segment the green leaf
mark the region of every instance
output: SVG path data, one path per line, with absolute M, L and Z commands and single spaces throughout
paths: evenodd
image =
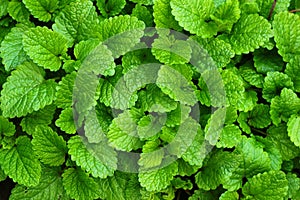
M 138 116 L 141 115 L 138 111 L 134 110 L 130 110 L 130 111 L 127 110 L 120 114 L 119 114 L 117 118 L 114 118 L 109 128 L 109 132 L 107 134 L 108 139 L 110 144 L 114 147 L 119 150 L 129 151 L 137 149 L 141 147 L 142 143 L 138 137 L 137 130 L 137 123 L 140 117 Z
M 293 81 L 294 89 L 295 92 L 300 92 L 300 76 L 299 72 L 300 68 L 300 56 L 298 57 L 296 57 L 288 63 L 286 67 L 285 72 L 291 79 Z
M 134 46 L 140 42 L 140 38 L 144 35 L 145 24 L 137 18 L 133 16 L 125 15 L 120 15 L 118 16 L 103 20 L 104 21 L 100 22 L 99 29 L 98 31 L 100 35 L 100 40 L 103 41 L 103 44 L 108 46 L 108 49 L 112 51 L 114 58 L 117 58 L 129 51 L 131 51 Z
M 167 94 L 173 99 L 182 103 L 189 105 L 194 105 L 197 101 L 194 89 L 193 90 L 192 84 L 188 81 L 178 72 L 170 67 L 166 66 L 162 66 L 159 71 L 158 73 L 158 77 L 156 81 L 156 83 L 161 90 L 166 94 Z
M 77 43 L 83 40 L 87 40 L 92 38 L 96 38 L 98 34 L 97 33 L 98 24 L 99 22 L 95 7 L 91 1 L 84 0 L 82 1 L 78 1 L 72 2 L 68 5 L 64 7 L 59 14 L 55 19 L 55 24 L 52 25 L 53 30 L 62 34 L 69 40 L 68 45 L 71 46 L 74 42 Z
M 153 12 L 154 20 L 156 27 L 161 28 L 167 28 L 177 30 L 179 31 L 182 30 L 182 26 L 181 28 L 178 23 L 175 19 L 171 12 L 170 0 L 155 0 L 154 3 L 153 8 Z
M 281 71 L 283 69 L 284 65 L 284 63 L 281 56 L 278 55 L 277 49 L 275 49 L 271 51 L 264 49 L 258 49 L 253 53 L 254 55 L 253 59 L 254 61 L 254 66 L 259 74 L 260 73 L 266 74 L 269 72 L 277 71 Z
M 239 198 L 239 194 L 236 192 L 227 191 L 225 192 L 220 196 L 219 200 L 238 200 Z
M 18 200 L 22 199 L 25 200 L 38 200 L 43 199 L 47 200 L 60 199 L 67 199 L 63 186 L 61 176 L 58 168 L 43 168 L 41 178 L 39 184 L 35 186 L 28 187 L 20 185 L 17 185 L 12 191 L 10 197 L 11 200 Z
M 62 165 L 65 161 L 65 155 L 67 152 L 67 148 L 66 143 L 64 140 L 62 136 L 60 136 L 49 127 L 45 126 L 39 126 L 34 130 L 36 131 L 32 134 L 33 138 L 31 142 L 33 146 L 33 150 L 34 150 L 38 158 L 45 164 L 47 164 L 51 166 L 57 166 Z
M 95 144 L 88 143 L 87 141 L 79 136 L 73 136 L 68 142 L 69 154 L 71 155 L 71 159 L 76 162 L 76 164 L 89 173 L 94 177 L 106 178 L 108 176 L 112 176 L 117 167 L 117 160 L 116 153 L 112 148 L 107 145 L 106 141 L 102 141 L 101 143 Z
M 153 17 L 151 11 L 151 10 L 146 7 L 139 4 L 136 4 L 135 8 L 132 11 L 132 16 L 138 17 L 137 18 L 145 23 L 146 27 L 153 27 Z
M 146 90 L 143 90 L 139 92 L 139 101 L 141 102 L 141 106 L 144 111 L 153 112 L 158 112 L 162 113 L 169 112 L 176 109 L 178 104 L 167 95 L 162 92 L 155 84 L 151 84 L 146 87 Z
M 52 14 L 58 7 L 58 0 L 38 0 L 34 1 L 30 0 L 23 0 L 23 2 L 28 9 L 34 17 L 40 19 L 38 20 L 46 22 L 50 21 Z
M 191 176 L 191 175 L 196 173 L 198 171 L 198 167 L 199 166 L 195 165 L 194 166 L 189 164 L 182 159 L 178 159 L 177 161 L 178 165 L 178 174 L 181 176 Z
M 0 180 L 1 182 L 5 180 L 7 177 L 7 176 L 1 168 L 0 169 Z
M 152 169 L 147 169 L 144 171 L 140 171 L 138 175 L 139 177 L 139 181 L 142 187 L 145 187 L 147 191 L 159 191 L 164 189 L 168 187 L 171 183 L 171 181 L 178 171 L 178 167 L 177 162 L 173 162 L 167 166 L 162 167 L 164 168 Z
M 0 9 L 0 18 L 1 18 L 7 14 L 7 9 L 9 2 L 8 0 L 5 0 L 1 2 Z
M 131 1 L 138 4 L 147 5 L 152 5 L 153 4 L 153 0 L 129 0 Z
M 152 48 L 151 50 L 156 59 L 165 64 L 170 64 L 168 65 L 177 64 L 184 64 L 190 61 L 192 50 L 187 41 L 181 40 L 176 39 L 174 35 L 168 35 L 160 34 L 158 38 L 156 38 L 152 44 Z
M 213 190 L 207 191 L 200 189 L 199 190 L 195 190 L 194 194 L 187 199 L 190 200 L 200 200 L 198 199 L 205 200 L 214 200 L 218 199 L 221 193 L 219 190 Z
M 300 152 L 300 148 L 296 147 L 292 141 L 290 139 L 287 132 L 287 126 L 284 124 L 280 124 L 277 126 L 271 126 L 267 131 L 268 134 L 267 135 L 266 139 L 270 140 L 273 144 L 280 152 L 281 156 L 283 160 L 289 160 L 293 159 L 298 156 Z
M 230 63 L 231 58 L 233 58 L 235 54 L 231 47 L 231 45 L 222 40 L 221 40 L 217 38 L 205 39 L 200 38 L 202 37 L 192 37 L 193 40 L 197 41 L 200 45 L 202 47 L 208 52 L 209 56 L 211 56 L 215 63 L 215 64 L 218 68 L 222 68 L 226 66 L 226 65 Z
M 20 136 L 16 141 L 16 145 L 10 149 L 0 149 L 0 164 L 5 173 L 16 182 L 23 185 L 28 186 L 33 186 L 38 184 L 41 176 L 41 167 L 40 163 L 35 156 L 32 146 L 28 137 L 24 136 Z
M 125 74 L 129 71 L 144 64 L 151 63 L 157 63 L 157 61 L 151 52 L 151 49 L 137 49 L 139 50 L 132 51 L 125 54 L 122 58 L 122 65 L 123 69 L 122 73 Z
M 256 174 L 271 170 L 271 162 L 270 158 L 268 154 L 263 148 L 255 139 L 243 137 L 241 143 L 237 145 L 235 152 L 241 155 L 242 157 L 243 162 L 241 162 L 239 168 L 243 170 L 243 173 L 247 178 L 251 177 Z
M 300 178 L 298 178 L 296 174 L 292 173 L 290 173 L 286 174 L 286 175 L 288 182 L 288 195 L 287 197 L 291 199 L 297 199 L 298 196 L 299 198 L 300 182 Z
M 102 105 L 97 105 L 96 109 L 91 110 L 89 114 L 86 117 L 84 125 L 84 133 L 90 143 L 98 143 L 102 141 L 103 141 L 106 136 L 105 134 L 108 132 L 109 125 L 111 124 L 112 118 L 112 117 L 108 111 L 106 110 L 107 108 Z
M 178 102 L 176 109 L 171 111 L 167 113 L 167 120 L 165 125 L 169 127 L 173 127 L 181 125 L 184 121 L 188 118 L 191 111 L 191 108 L 182 104 L 179 104 Z
M 24 3 L 17 0 L 13 0 L 9 2 L 8 7 L 7 9 L 11 17 L 18 22 L 22 23 L 28 23 L 29 21 L 30 14 L 29 10 L 25 7 Z
M 15 125 L 7 119 L 2 116 L 0 116 L 0 137 L 1 135 L 8 136 L 13 136 L 15 133 L 16 132 Z
M 36 127 L 41 125 L 46 126 L 47 126 L 50 124 L 51 124 L 55 111 L 55 106 L 51 104 L 51 105 L 44 107 L 44 108 L 29 114 L 23 118 L 20 124 L 22 126 L 22 130 L 26 132 L 26 133 L 30 135 L 34 132 Z
M 53 101 L 55 93 L 55 84 L 54 80 L 44 80 L 44 72 L 39 67 L 32 63 L 25 63 L 20 65 L 16 70 L 12 72 L 10 77 L 8 77 L 7 82 L 3 85 L 3 89 L 1 92 L 1 108 L 3 112 L 3 116 L 8 117 L 21 117 L 45 107 L 47 105 L 51 104 Z
M 107 17 L 114 16 L 120 13 L 123 8 L 125 7 L 126 3 L 126 1 L 124 0 L 97 0 L 97 6 L 102 15 L 107 18 Z
M 241 142 L 242 138 L 242 133 L 238 126 L 231 124 L 233 125 L 227 125 L 223 128 L 221 133 L 220 136 L 219 140 L 216 145 L 219 148 L 232 148 L 237 145 L 237 144 Z
M 210 19 L 210 15 L 214 12 L 215 8 L 213 0 L 192 0 L 187 2 L 182 0 L 171 0 L 170 3 L 172 9 L 172 13 L 175 17 L 179 24 L 181 26 L 186 30 L 193 34 L 195 34 L 204 38 L 209 38 L 217 34 L 218 29 L 217 25 L 213 22 L 205 22 Z
M 59 127 L 60 129 L 68 134 L 75 134 L 77 129 L 75 124 L 75 120 L 73 116 L 73 112 L 74 112 L 72 108 L 68 108 L 62 111 L 61 112 L 58 119 L 55 121 L 55 125 Z
M 68 108 L 72 106 L 73 102 L 73 89 L 75 82 L 76 76 L 77 76 L 76 72 L 72 72 L 71 74 L 68 74 L 62 78 L 62 79 L 58 84 L 56 88 L 57 92 L 56 93 L 55 105 L 56 104 L 58 108 Z
M 149 115 L 142 117 L 138 123 L 137 132 L 139 136 L 142 140 L 145 139 L 149 139 L 156 136 L 160 131 L 163 125 L 163 123 L 166 119 L 166 117 L 162 115 L 162 116 L 155 114 L 149 114 Z
M 67 51 L 67 40 L 60 34 L 51 30 L 46 27 L 35 27 L 37 28 L 32 28 L 25 32 L 23 36 L 23 41 L 24 49 L 33 61 L 39 65 L 44 67 L 45 69 L 49 69 L 52 71 L 58 71 L 62 64 L 61 55 L 64 56 Z
M 29 57 L 24 50 L 24 48 L 22 42 L 22 37 L 24 33 L 28 28 L 27 26 L 18 26 L 11 29 L 10 33 L 7 34 L 5 38 L 1 44 L 0 50 L 1 54 L 0 54 L 3 60 L 2 63 L 4 64 L 5 68 L 6 71 L 10 71 L 14 69 L 19 65 L 26 61 L 29 61 Z
M 264 18 L 256 14 L 251 14 L 249 15 L 243 15 L 239 20 L 234 26 L 232 32 L 229 37 L 229 40 L 235 53 L 239 55 L 245 53 L 253 52 L 253 51 L 266 43 L 272 35 L 271 24 Z
M 264 80 L 264 76 L 262 74 L 258 74 L 255 69 L 251 66 L 253 64 L 251 63 L 246 63 L 246 64 L 240 67 L 239 70 L 240 73 L 244 80 L 248 82 L 250 84 L 258 88 L 262 88 L 263 86 Z
M 217 151 L 212 155 L 204 166 L 203 170 L 197 173 L 196 177 L 195 175 L 195 180 L 198 187 L 205 190 L 216 189 L 221 183 L 225 182 L 225 178 L 226 176 L 230 176 L 238 166 L 239 161 L 239 157 L 229 152 Z
M 294 93 L 291 89 L 284 88 L 281 92 L 280 95 L 272 99 L 270 109 L 270 113 L 272 121 L 275 125 L 277 125 L 282 121 L 287 122 L 291 115 L 296 114 L 300 111 L 300 100 L 297 95 L 298 94 Z
M 101 194 L 99 188 L 99 187 L 94 179 L 88 176 L 89 175 L 80 169 L 68 168 L 70 169 L 65 170 L 63 174 L 62 173 L 63 181 L 63 185 L 65 189 L 67 194 L 73 199 L 78 200 L 90 200 L 99 198 Z
M 288 135 L 291 139 L 291 140 L 296 146 L 300 147 L 300 117 L 296 115 L 292 115 L 288 121 L 287 125 Z
M 289 76 L 283 73 L 279 72 L 268 72 L 266 77 L 265 78 L 265 82 L 264 82 L 262 94 L 264 99 L 265 99 L 269 102 L 271 102 L 272 98 L 273 98 L 280 93 L 283 88 L 286 88 L 293 89 L 293 83 Z
M 97 184 L 99 185 L 100 193 L 101 191 L 101 196 L 99 196 L 103 199 L 110 200 L 123 200 L 127 199 L 125 195 L 126 195 L 126 190 L 132 189 L 133 191 L 138 192 L 139 192 L 138 189 L 140 188 L 130 188 L 128 184 L 129 184 L 129 176 L 126 174 L 120 172 L 116 172 L 113 177 L 108 177 L 105 179 L 97 179 Z M 132 200 L 132 196 L 128 198 Z
M 244 83 L 242 78 L 237 74 L 235 70 L 229 69 L 227 69 L 222 71 L 222 78 L 224 86 L 224 88 L 226 92 L 226 104 L 232 106 L 236 108 L 238 107 L 238 103 L 244 95 L 245 91 Z
M 280 170 L 282 167 L 282 163 L 283 163 L 280 151 L 275 147 L 274 147 L 273 143 L 269 140 L 259 136 L 256 136 L 255 138 L 258 142 L 264 149 L 268 154 L 271 162 L 271 170 Z
M 284 62 L 289 62 L 295 58 L 300 56 L 300 42 L 299 44 L 300 39 L 300 35 L 298 34 L 300 31 L 300 20 L 299 15 L 296 15 L 292 13 L 285 12 L 281 12 L 281 13 L 275 15 L 273 23 L 274 35 L 274 39 L 276 43 L 276 47 L 278 48 L 278 52 L 283 58 Z
M 188 163 L 189 165 L 196 166 L 200 168 L 207 153 L 206 145 L 207 145 L 204 138 L 204 133 L 200 126 L 198 124 L 198 128 L 197 133 L 193 138 L 193 140 L 186 150 L 182 155 L 182 159 Z M 190 130 L 195 131 L 193 130 L 194 128 L 192 127 L 184 127 L 185 130 Z M 188 133 L 189 137 L 193 136 L 195 134 Z M 181 125 L 183 126 L 187 123 L 185 122 Z M 197 126 L 195 123 L 193 126 Z
M 253 199 L 270 200 L 268 199 L 280 200 L 284 198 L 287 194 L 288 188 L 288 182 L 284 173 L 280 171 L 269 171 L 271 172 L 266 172 L 262 174 L 259 174 L 250 179 L 243 187 L 242 193 L 246 196 L 246 199 Z
M 257 104 L 249 114 L 248 117 L 248 124 L 256 128 L 265 128 L 271 124 L 271 121 L 269 111 L 269 106 L 264 104 Z
M 233 24 L 235 24 L 238 20 L 240 17 L 241 9 L 240 11 L 239 5 L 239 1 L 237 0 L 226 0 L 222 5 L 218 6 L 212 16 L 210 16 L 212 20 L 214 20 L 218 27 L 218 30 L 221 31 L 231 31 Z
M 106 46 L 101 44 L 98 45 L 93 49 L 91 51 L 86 57 L 82 63 L 81 70 L 90 71 L 98 75 L 110 76 L 114 75 L 115 71 L 114 69 L 116 66 L 114 62 L 114 57 L 113 59 L 112 53 Z

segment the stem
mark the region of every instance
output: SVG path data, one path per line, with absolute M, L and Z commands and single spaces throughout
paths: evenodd
M 300 9 L 297 9 L 289 11 L 291 13 L 293 13 L 300 12 Z
M 270 20 L 272 16 L 274 10 L 276 6 L 277 0 L 274 0 L 273 4 L 272 5 L 271 9 L 268 16 L 268 20 Z
M 252 130 L 263 135 L 267 135 L 268 134 L 260 130 L 253 128 L 252 129 Z
M 180 200 L 181 192 L 179 189 L 178 194 L 176 200 Z

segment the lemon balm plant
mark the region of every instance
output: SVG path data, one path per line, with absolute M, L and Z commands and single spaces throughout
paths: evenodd
M 105 199 L 109 200 L 204 199 L 236 200 L 241 199 L 275 200 L 300 199 L 300 36 L 299 1 L 293 0 L 138 0 L 2 0 L 0 6 L 0 104 L 0 199 L 18 200 L 23 199 L 42 200 L 70 199 L 81 200 Z

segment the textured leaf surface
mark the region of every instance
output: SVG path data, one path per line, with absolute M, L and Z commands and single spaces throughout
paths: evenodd
M 159 191 L 163 189 L 164 189 L 171 184 L 171 181 L 175 175 L 176 175 L 178 170 L 178 166 L 176 162 L 173 163 L 168 165 L 162 168 L 147 171 L 143 171 L 139 173 L 139 180 L 141 184 L 141 186 L 146 188 L 149 191 Z
M 168 94 L 171 98 L 177 101 L 190 105 L 194 105 L 196 102 L 196 96 L 193 88 L 190 83 L 181 74 L 175 70 L 167 66 L 162 66 L 158 73 L 158 77 L 156 81 L 156 83 L 164 93 Z
M 51 19 L 52 15 L 51 15 L 58 7 L 58 0 L 38 0 L 34 1 L 30 0 L 23 0 L 23 1 L 25 5 L 30 11 L 33 16 L 37 18 L 41 21 L 47 22 Z
M 74 42 L 78 42 L 82 40 L 88 40 L 86 39 L 96 38 L 96 30 L 98 26 L 99 21 L 97 15 L 96 10 L 91 1 L 75 1 L 66 6 L 55 19 L 55 23 L 52 27 L 52 29 L 64 35 L 69 41 L 69 46 Z
M 99 187 L 93 178 L 89 177 L 87 173 L 86 173 L 80 169 L 68 168 L 70 169 L 65 170 L 63 174 L 62 173 L 63 181 L 63 185 L 65 189 L 67 194 L 72 198 L 76 200 L 85 200 L 89 199 L 91 200 L 96 199 L 100 197 L 100 194 Z
M 51 124 L 55 110 L 55 106 L 51 105 L 47 106 L 44 108 L 27 115 L 22 120 L 20 125 L 22 126 L 22 130 L 31 135 L 35 130 L 36 127 L 40 125 L 49 126 L 47 125 Z
M 121 10 L 125 7 L 126 1 L 124 0 L 107 0 L 109 1 L 101 0 L 97 0 L 97 6 L 101 13 L 104 17 L 114 16 L 121 12 Z
M 175 19 L 171 12 L 170 0 L 155 0 L 154 3 L 153 7 L 153 11 L 154 21 L 156 25 L 156 27 L 161 28 L 168 28 L 176 30 L 180 30 L 183 28 L 181 27 L 180 27 L 178 23 Z
M 163 63 L 168 64 L 183 64 L 189 62 L 191 55 L 192 51 L 190 45 L 189 47 L 189 43 L 183 40 L 176 40 L 173 35 L 169 36 L 161 35 L 156 39 L 155 39 L 152 45 L 152 53 L 156 58 L 158 60 Z
M 72 106 L 73 102 L 72 94 L 73 96 L 73 89 L 75 82 L 74 84 L 76 77 L 76 72 L 72 72 L 74 73 L 69 74 L 62 78 L 62 79 L 58 84 L 56 88 L 57 92 L 56 93 L 56 98 L 55 102 L 58 107 L 61 108 L 68 108 Z
M 288 127 L 287 131 L 288 129 L 288 134 L 291 139 L 291 140 L 296 146 L 300 147 L 300 117 L 296 115 L 292 115 L 287 124 Z
M 240 54 L 252 52 L 256 49 L 257 49 L 261 46 L 266 42 L 267 42 L 272 35 L 271 25 L 269 24 L 267 20 L 260 16 L 256 14 L 254 14 L 250 15 L 242 16 L 237 23 L 233 26 L 233 31 L 229 39 L 231 45 L 236 54 L 240 55 Z
M 38 200 L 43 199 L 47 200 L 60 199 L 67 199 L 64 190 L 61 177 L 57 168 L 43 168 L 43 169 L 40 181 L 38 185 L 29 187 L 18 185 L 12 190 L 12 193 L 10 197 L 11 200 L 21 200 L 19 199 L 28 200 Z
M 213 14 L 214 8 L 214 1 L 210 0 L 193 0 L 186 2 L 188 1 L 178 0 L 171 0 L 171 3 L 172 13 L 175 17 L 175 18 L 183 28 L 193 34 L 196 34 L 204 38 L 208 38 L 211 37 L 217 33 L 217 25 L 213 22 L 206 22 L 206 20 L 209 20 L 211 14 Z
M 293 83 L 289 76 L 283 73 L 279 72 L 268 72 L 266 77 L 265 78 L 263 88 L 262 94 L 263 92 L 263 98 L 267 100 L 269 102 L 276 96 L 278 92 L 285 88 L 293 89 Z
M 111 145 L 117 149 L 128 151 L 130 151 L 133 149 L 137 149 L 141 147 L 142 143 L 138 137 L 137 130 L 137 123 L 139 119 L 137 115 L 136 114 L 140 115 L 134 110 L 130 111 L 126 110 L 113 120 L 109 128 L 109 133 L 108 131 L 107 136 Z
M 241 142 L 236 148 L 236 152 L 240 154 L 242 157 L 243 161 L 239 167 L 243 170 L 243 174 L 247 177 L 251 177 L 256 174 L 271 170 L 271 162 L 270 158 L 268 154 L 263 148 L 255 139 L 243 137 L 242 141 Z
M 17 0 L 13 0 L 9 2 L 8 7 L 7 9 L 11 17 L 17 21 L 18 22 L 23 22 L 25 23 L 29 21 L 30 14 L 29 10 L 25 7 L 24 3 Z
M 76 161 L 76 163 L 89 173 L 91 173 L 93 177 L 105 178 L 112 175 L 117 166 L 117 160 L 115 151 L 107 145 L 105 141 L 97 144 L 90 144 L 79 136 L 73 136 L 68 142 L 69 153 L 71 156 L 72 160 Z
M 3 57 L 3 63 L 5 67 L 5 70 L 8 71 L 15 69 L 19 64 L 21 64 L 26 61 L 29 61 L 29 56 L 27 56 L 22 43 L 22 39 L 23 33 L 29 28 L 25 26 L 19 26 L 21 27 L 17 27 L 13 28 L 9 34 L 7 34 L 4 40 L 1 44 L 1 49 L 0 47 L 1 55 L 2 59 Z
M 232 172 L 236 169 L 239 162 L 238 157 L 227 152 L 223 152 L 219 151 L 214 154 L 208 161 L 204 166 L 204 170 L 198 173 L 195 178 L 196 178 L 196 183 L 198 187 L 206 190 L 215 189 L 222 183 L 225 181 L 225 176 L 230 176 Z
M 101 36 L 100 39 L 104 44 L 108 46 L 108 49 L 112 51 L 114 59 L 119 57 L 119 56 L 124 54 L 132 49 L 140 40 L 144 33 L 145 24 L 137 18 L 133 16 L 125 15 L 124 16 L 120 15 L 112 18 L 106 19 L 100 23 L 99 28 L 99 32 Z
M 63 138 L 64 137 L 60 136 L 49 127 L 45 126 L 38 126 L 33 134 L 32 145 L 33 145 L 33 149 L 36 153 L 38 158 L 45 164 L 47 164 L 51 166 L 57 166 L 62 165 L 65 161 L 65 155 L 67 152 L 67 148 L 66 143 Z
M 295 92 L 300 92 L 300 73 L 299 75 L 300 69 L 300 56 L 298 57 L 296 57 L 287 64 L 285 72 L 291 79 L 293 81 L 294 89 Z
M 300 57 L 300 37 L 299 33 L 300 31 L 300 20 L 299 16 L 291 13 L 285 12 L 283 12 L 276 15 L 275 15 L 273 24 L 274 30 L 274 37 L 279 54 L 282 56 L 284 61 L 288 62 L 292 60 L 296 57 Z
M 219 6 L 215 5 L 217 8 L 211 17 L 215 22 L 217 24 L 219 32 L 220 31 L 230 31 L 232 28 L 233 24 L 237 22 L 240 17 L 241 9 L 240 11 L 239 5 L 239 1 L 237 0 L 226 0 L 224 3 Z
M 72 108 L 68 108 L 64 110 L 63 110 L 59 116 L 59 118 L 55 121 L 55 125 L 59 127 L 60 127 L 60 129 L 68 134 L 75 134 L 77 129 L 75 124 L 75 120 L 73 116 L 73 110 Z
M 287 195 L 288 187 L 288 182 L 284 173 L 280 171 L 269 171 L 271 172 L 266 172 L 262 174 L 259 174 L 250 179 L 244 186 L 243 189 L 243 193 L 246 197 L 248 199 L 259 199 L 266 200 L 272 198 L 270 199 L 278 200 L 282 199 Z
M 23 36 L 23 41 L 24 49 L 33 61 L 39 65 L 44 67 L 45 69 L 49 69 L 52 71 L 57 71 L 61 66 L 62 62 L 60 56 L 65 54 L 67 50 L 67 40 L 60 34 L 49 29 L 45 27 L 35 27 L 37 28 L 32 28 L 25 32 Z
M 297 114 L 300 109 L 300 100 L 294 92 L 290 89 L 285 88 L 281 91 L 280 95 L 272 99 L 270 109 L 270 113 L 272 121 L 275 125 L 277 125 L 282 121 L 287 122 L 290 116 L 294 114 Z
M 269 106 L 267 105 L 261 104 L 257 104 L 249 114 L 248 119 L 248 124 L 256 128 L 264 128 L 270 125 L 271 123 L 271 121 L 269 111 Z
M 300 151 L 300 148 L 299 148 L 296 146 L 294 144 L 290 139 L 287 132 L 287 126 L 284 124 L 280 124 L 276 127 L 277 126 L 271 126 L 267 131 L 268 135 L 266 138 L 270 140 L 277 149 L 279 150 L 283 160 L 289 160 L 294 158 L 299 155 Z
M 52 103 L 54 98 L 55 93 L 55 89 L 56 83 L 52 80 L 44 80 L 44 73 L 39 67 L 32 63 L 24 63 L 17 68 L 11 75 L 3 86 L 3 90 L 1 92 L 2 97 L 1 100 L 1 106 L 4 116 L 9 117 L 17 117 L 24 116 L 28 114 L 38 110 Z
M 9 136 L 13 136 L 15 133 L 16 132 L 15 125 L 7 119 L 2 116 L 0 116 L 0 135 Z
M 203 39 L 200 37 L 193 37 L 192 39 L 197 41 L 201 46 L 202 47 L 208 52 L 209 56 L 211 56 L 215 63 L 218 68 L 222 68 L 226 66 L 230 61 L 231 59 L 235 54 L 231 47 L 231 45 L 222 40 L 215 38 L 207 39 Z
M 41 167 L 40 163 L 35 156 L 31 143 L 29 138 L 25 136 L 20 136 L 16 141 L 16 145 L 10 149 L 0 149 L 0 164 L 5 173 L 10 177 L 16 182 L 23 185 L 28 186 L 33 186 L 38 184 L 41 176 Z

